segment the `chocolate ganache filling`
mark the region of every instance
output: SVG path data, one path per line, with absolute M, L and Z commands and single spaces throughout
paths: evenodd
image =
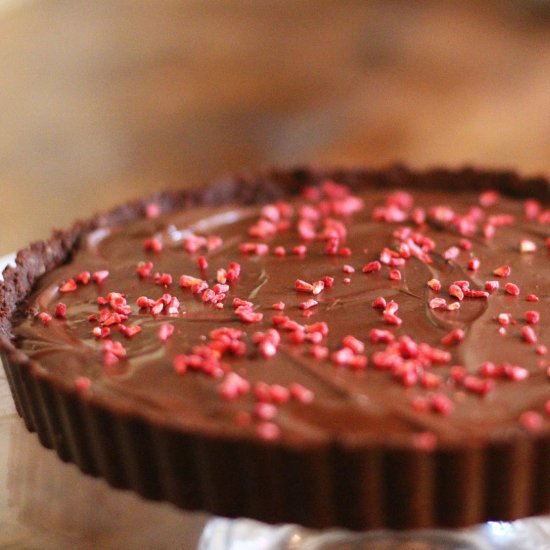
M 520 201 L 493 191 L 456 193 L 422 189 L 402 191 L 372 189 L 356 192 L 329 181 L 317 188 L 307 188 L 301 196 L 263 206 L 223 205 L 160 214 L 152 202 L 146 218 L 124 225 L 98 229 L 86 235 L 68 262 L 42 276 L 25 303 L 28 313 L 13 329 L 18 348 L 38 363 L 48 376 L 118 410 L 183 430 L 242 438 L 258 438 L 300 447 L 330 443 L 346 447 L 369 443 L 430 448 L 481 444 L 488 439 L 505 439 L 521 431 L 550 430 L 550 389 L 547 348 L 549 342 L 550 298 L 548 209 L 538 201 Z

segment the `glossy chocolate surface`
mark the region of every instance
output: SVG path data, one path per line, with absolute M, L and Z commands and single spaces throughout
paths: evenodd
M 415 205 L 405 207 L 391 190 L 368 189 L 353 194 L 363 200 L 363 207 L 349 216 L 328 215 L 344 223 L 348 233 L 338 247 L 349 247 L 352 256 L 326 255 L 327 240 L 320 237 L 325 216 L 315 223 L 318 238 L 304 242 L 295 230 L 301 205 L 310 204 L 316 212 L 321 201 L 331 205 L 331 198 L 289 199 L 294 209 L 290 228 L 259 240 L 247 234 L 261 216 L 261 206 L 201 206 L 134 222 L 126 226 L 98 229 L 87 236 L 68 263 L 43 275 L 25 304 L 30 313 L 14 327 L 17 346 L 61 385 L 74 385 L 79 376 L 91 379 L 86 397 L 161 424 L 228 437 L 260 438 L 264 421 L 255 414 L 257 384 L 301 385 L 313 392 L 314 400 L 306 404 L 294 399 L 276 406 L 276 416 L 268 421 L 279 428 L 275 440 L 297 447 L 337 442 L 345 447 L 374 442 L 409 446 L 417 441 L 419 434 L 435 434 L 438 446 L 482 445 L 487 439 L 505 439 L 529 429 L 519 419 L 527 411 L 539 412 L 543 420 L 539 429 L 550 432 L 550 416 L 544 411 L 550 395 L 545 345 L 550 345 L 549 223 L 526 219 L 524 201 L 502 195 L 491 206 L 481 206 L 478 192 L 410 191 Z M 173 359 L 205 341 L 212 330 L 221 327 L 233 327 L 245 331 L 246 354 L 242 357 L 223 356 L 224 363 L 252 385 L 249 392 L 233 400 L 219 394 L 225 376 L 213 377 L 189 368 L 184 375 L 174 372 Z M 375 357 L 387 345 L 369 342 L 372 329 L 388 330 L 398 339 L 405 336 L 451 354 L 442 364 L 409 365 L 418 378 L 406 384 L 401 371 L 377 368 Z M 110 339 L 123 343 L 128 355 L 110 366 L 103 363 L 103 339 L 94 338 L 89 316 L 106 309 L 95 301 L 111 292 L 123 293 L 133 309 L 125 325 L 139 325 L 143 332 L 127 339 L 112 325 Z M 272 316 L 283 314 L 303 325 L 325 321 L 330 331 L 320 344 L 330 350 L 326 359 L 312 358 L 312 342 L 292 343 L 291 332 L 280 329 L 281 342 L 274 357 L 262 357 L 252 335 L 273 327 Z M 390 266 L 384 265 L 379 272 L 362 273 L 362 267 L 379 258 L 384 248 L 400 251 L 395 231 L 403 226 L 432 239 L 436 246 L 425 258 L 409 257 L 399 269 L 402 280 L 389 280 Z M 213 287 L 218 268 L 227 268 L 230 262 L 240 262 L 241 276 L 231 285 L 221 310 L 177 284 L 182 273 L 205 279 Z M 366 345 L 367 367 L 336 365 L 330 355 L 342 347 L 342 338 L 351 334 Z M 137 307 L 136 300 L 143 295 L 155 300 L 167 292 L 181 300 L 181 313 L 154 315 Z M 448 294 L 450 283 L 467 280 L 471 289 L 482 290 L 487 280 L 499 280 L 500 288 L 485 298 L 456 299 Z M 101 283 L 80 284 L 74 292 L 60 293 L 62 284 L 82 271 L 109 270 L 109 276 Z M 189 234 L 222 237 L 223 245 L 213 251 L 187 252 L 182 245 Z M 231 304 L 235 297 L 251 301 L 264 318 L 260 322 L 242 323 Z M 464 366 L 463 374 L 494 385 L 485 395 L 470 390 L 451 376 L 453 367 Z M 382 312 L 371 305 L 378 296 L 397 302 L 401 326 L 384 323 Z M 173 284 L 164 287 L 136 274 L 137 264 L 151 260 L 154 272 L 172 274 Z M 334 276 L 334 285 L 315 296 L 295 290 L 296 278 L 310 282 Z M 377 208 L 386 205 L 398 203 L 406 219 L 399 222 L 373 220 Z M 526 311 L 539 311 L 540 321 L 532 326 L 538 342 L 529 344 L 522 335 Z M 53 315 L 59 301 L 68 305 L 67 319 L 53 318 L 46 326 L 34 315 L 45 310 Z M 245 254 L 238 249 L 242 242 L 268 243 L 267 255 Z M 459 235 L 455 221 L 466 214 L 475 221 L 473 234 Z M 436 296 L 461 305 L 457 310 L 432 309 L 428 303 Z M 464 340 L 449 346 L 440 342 L 453 329 L 465 330 Z M 159 327 L 169 322 L 176 330 L 164 343 L 158 339 Z M 158 253 L 144 250 L 144 240 L 154 237 L 164 244 Z M 496 365 L 500 375 L 480 374 L 480 366 L 488 360 Z M 427 211 L 427 222 L 418 224 L 410 218 L 417 207 Z M 448 398 L 452 411 L 440 411 L 433 396 Z M 493 271 L 504 264 L 512 268 L 509 277 L 494 276 Z M 518 284 L 521 293 L 516 297 L 503 290 L 506 283 Z M 196 263 L 199 255 L 206 256 L 209 266 L 202 274 Z M 320 303 L 304 312 L 299 305 L 312 297 Z M 511 323 L 503 328 L 497 318 L 502 313 L 510 314 Z M 521 252 L 521 241 L 533 242 L 537 250 Z M 453 221 L 446 221 L 444 209 L 432 210 L 439 205 L 453 210 Z M 443 287 L 436 293 L 426 283 L 434 277 Z M 292 248 L 305 243 L 306 254 L 294 255 Z M 479 270 L 467 269 L 471 258 L 479 259 Z M 443 256 L 454 246 L 459 252 L 452 260 Z M 284 313 L 273 310 L 272 303 L 285 302 Z M 277 245 L 286 249 L 284 258 L 273 254 Z M 482 234 L 487 227 L 494 224 L 494 237 Z M 344 264 L 354 267 L 355 273 L 344 273 Z M 529 293 L 538 296 L 537 303 L 526 300 Z M 439 381 L 430 386 L 431 374 Z

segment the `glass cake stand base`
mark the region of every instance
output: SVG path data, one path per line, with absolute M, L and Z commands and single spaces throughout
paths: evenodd
M 490 522 L 472 528 L 460 530 L 430 530 L 395 532 L 391 531 L 374 531 L 366 533 L 355 533 L 337 530 L 318 532 L 305 529 L 295 525 L 271 526 L 250 520 L 231 520 L 220 518 L 212 519 L 206 524 L 198 545 L 198 550 L 375 550 L 550 550 L 550 517 L 540 517 L 510 522 Z

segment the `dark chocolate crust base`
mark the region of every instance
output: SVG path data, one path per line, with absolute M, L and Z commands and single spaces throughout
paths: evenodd
M 28 429 L 36 432 L 43 446 L 54 449 L 62 460 L 73 462 L 85 473 L 105 478 L 114 487 L 133 489 L 148 499 L 167 500 L 187 510 L 202 510 L 228 517 L 249 517 L 272 523 L 294 522 L 313 527 L 339 526 L 357 530 L 385 527 L 400 529 L 439 526 L 465 526 L 489 520 L 511 520 L 550 511 L 550 433 L 527 433 L 521 437 L 489 442 L 482 447 L 421 449 L 396 446 L 345 448 L 326 445 L 301 448 L 258 440 L 215 437 L 198 433 L 185 433 L 152 421 L 133 416 L 76 392 L 73 385 L 61 385 L 12 345 L 12 323 L 19 304 L 25 301 L 37 280 L 46 272 L 68 260 L 84 234 L 96 228 L 122 224 L 143 217 L 147 203 L 156 202 L 163 212 L 201 205 L 216 205 L 228 203 L 257 204 L 298 193 L 302 187 L 330 178 L 356 189 L 364 186 L 425 189 L 458 188 L 468 190 L 496 189 L 507 195 L 550 200 L 550 185 L 544 178 L 522 179 L 512 172 L 483 172 L 474 170 L 414 172 L 398 167 L 386 171 L 294 169 L 225 179 L 199 191 L 172 191 L 135 202 L 53 234 L 51 240 L 35 244 L 17 254 L 17 268 L 8 267 L 0 284 L 0 344 L 3 362 L 16 406 Z

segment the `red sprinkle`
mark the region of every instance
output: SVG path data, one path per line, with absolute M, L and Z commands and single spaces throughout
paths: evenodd
M 437 446 L 437 437 L 434 433 L 430 432 L 422 432 L 413 435 L 413 443 L 416 449 L 421 451 L 430 452 L 434 451 Z
M 281 385 L 277 384 L 272 384 L 274 385 L 269 386 L 269 392 L 270 400 L 278 404 L 286 403 L 290 398 L 290 393 L 289 389 Z
M 234 372 L 229 372 L 219 387 L 219 391 L 223 398 L 232 401 L 249 392 L 250 388 L 250 382 Z
M 338 238 L 329 238 L 327 242 L 325 250 L 326 254 L 330 256 L 334 256 L 338 254 L 338 248 L 339 242 Z
M 497 318 L 498 323 L 502 326 L 506 326 L 510 324 L 511 322 L 511 315 L 508 313 L 500 313 Z
M 242 243 L 239 248 L 240 252 L 244 254 L 248 254 L 262 256 L 266 255 L 269 251 L 269 246 L 264 243 Z
M 540 318 L 540 314 L 538 311 L 530 310 L 531 311 L 526 311 L 524 315 L 526 321 L 530 324 L 536 324 L 539 322 Z
M 524 380 L 529 377 L 529 372 L 526 368 L 516 365 L 505 364 L 500 366 L 507 378 L 514 381 L 520 381 Z
M 397 316 L 394 314 L 387 311 L 386 310 L 383 314 L 383 319 L 385 323 L 398 326 L 402 324 L 402 319 Z
M 204 256 L 199 256 L 197 259 L 197 264 L 198 268 L 202 271 L 205 271 L 208 267 L 208 261 L 206 257 Z
M 391 269 L 389 273 L 389 279 L 391 280 L 400 281 L 402 278 L 401 272 L 397 269 Z
M 305 256 L 307 252 L 307 246 L 303 244 L 301 244 L 293 247 L 292 251 L 294 252 L 292 253 L 301 257 Z
M 459 244 L 460 246 L 463 250 L 468 251 L 472 250 L 473 246 L 472 242 L 468 239 L 465 238 L 461 238 Z
M 499 277 L 508 277 L 511 273 L 511 267 L 508 265 L 503 265 L 501 266 L 496 268 L 493 272 L 493 274 Z
M 151 251 L 157 253 L 161 252 L 163 248 L 162 242 L 156 238 L 149 238 L 151 239 L 146 239 L 143 244 L 143 248 L 147 251 Z
M 318 305 L 318 301 L 312 298 L 313 299 L 309 299 L 299 304 L 300 309 L 306 310 L 316 306 Z
M 173 280 L 172 275 L 168 273 L 156 273 L 154 276 L 154 281 L 157 285 L 166 287 L 172 284 Z
M 521 335 L 523 340 L 528 343 L 533 344 L 537 342 L 537 336 L 535 332 L 531 326 L 525 325 L 527 326 L 522 327 L 521 331 Z
M 435 297 L 437 298 L 434 298 L 429 301 L 429 305 L 430 309 L 446 308 L 447 304 L 446 300 L 443 298 Z
M 463 378 L 463 386 L 466 390 L 483 396 L 493 390 L 495 384 L 494 380 L 488 379 L 481 379 L 474 376 L 468 375 Z
M 464 292 L 468 291 L 470 287 L 470 282 L 467 280 L 457 280 L 452 283 L 453 284 L 457 286 Z
M 496 365 L 491 361 L 484 361 L 478 369 L 478 374 L 484 378 L 498 378 L 504 374 L 504 369 L 503 365 Z
M 456 284 L 451 284 L 449 287 L 449 294 L 453 297 L 457 298 L 459 300 L 463 300 L 464 296 L 464 293 L 461 287 Z
M 280 341 L 280 334 L 274 329 L 270 329 L 264 333 L 265 332 L 257 332 L 253 335 L 252 339 L 258 346 L 261 354 L 264 358 L 268 358 L 273 356 L 277 353 L 277 349 L 279 345 Z
M 223 284 L 227 283 L 227 270 L 223 268 L 219 268 L 216 273 L 216 281 L 221 284 Z
M 109 340 L 104 340 L 102 349 L 103 353 L 103 362 L 106 367 L 113 365 L 119 362 L 120 359 L 126 357 L 126 351 L 120 342 Z
M 463 382 L 465 377 L 466 377 L 466 370 L 464 366 L 460 365 L 456 365 L 451 367 L 450 372 L 451 379 L 456 383 L 459 384 Z
M 49 322 L 52 320 L 52 316 L 48 313 L 46 312 L 42 312 L 37 315 L 37 316 L 44 326 L 48 326 Z
M 435 394 L 431 399 L 431 403 L 430 403 L 432 410 L 438 413 L 445 415 L 449 414 L 453 411 L 454 407 L 453 403 L 446 395 L 442 394 Z
M 411 401 L 411 406 L 414 411 L 419 412 L 426 412 L 429 408 L 430 405 L 428 399 L 424 397 L 420 396 L 415 396 Z
M 460 329 L 454 329 L 441 339 L 441 343 L 448 346 L 453 345 L 459 343 L 464 340 L 465 334 L 464 330 Z
M 139 262 L 137 266 L 136 271 L 141 278 L 145 278 L 150 277 L 154 266 L 152 262 L 150 261 L 146 261 L 148 262 Z
M 350 349 L 356 354 L 362 354 L 365 350 L 365 344 L 355 337 L 351 335 L 348 335 L 343 338 L 342 345 Z
M 480 299 L 487 299 L 489 296 L 489 292 L 481 290 L 471 290 L 467 289 L 469 290 L 464 290 L 464 296 L 466 297 Z
M 239 263 L 235 262 L 231 262 L 228 267 L 227 274 L 227 279 L 230 283 L 238 279 L 240 275 L 241 270 L 241 266 Z
M 537 431 L 541 429 L 544 423 L 544 420 L 541 414 L 535 411 L 525 411 L 520 415 L 519 420 L 520 424 L 528 431 Z
M 290 384 L 289 388 L 290 394 L 293 398 L 302 403 L 306 404 L 311 403 L 314 399 L 314 395 L 313 391 L 312 391 L 301 384 L 296 382 Z
M 261 209 L 261 216 L 266 219 L 274 223 L 280 221 L 281 213 L 275 204 L 268 204 Z
M 349 364 L 353 357 L 354 353 L 351 349 L 347 347 L 343 347 L 332 353 L 331 358 L 332 362 L 337 365 L 343 366 Z
M 436 280 L 435 278 L 428 281 L 427 284 L 432 290 L 436 292 L 440 291 L 442 287 L 441 283 L 437 278 Z
M 323 359 L 327 358 L 329 353 L 329 348 L 325 346 L 323 346 L 316 344 L 311 349 L 311 355 L 315 358 L 320 360 Z
M 533 241 L 526 239 L 522 239 L 519 245 L 519 249 L 521 253 L 531 253 L 536 251 L 537 250 L 537 246 Z
M 480 260 L 477 258 L 472 258 L 468 261 L 467 265 L 468 269 L 472 271 L 476 271 L 479 269 L 480 265 Z
M 420 381 L 422 386 L 428 389 L 434 389 L 440 386 L 443 380 L 441 376 L 429 372 L 422 373 Z
M 253 310 L 247 308 L 239 309 L 235 311 L 241 321 L 247 323 L 251 323 L 260 322 L 263 318 L 263 314 L 258 312 L 254 312 Z
M 488 190 L 481 193 L 479 197 L 479 204 L 485 208 L 493 206 L 499 201 L 500 195 L 497 190 Z
M 283 311 L 285 308 L 285 303 L 281 301 L 276 303 L 275 303 L 272 305 L 272 309 L 279 311 Z
M 324 281 L 320 280 L 313 282 L 312 289 L 312 291 L 313 295 L 317 295 L 321 293 L 324 289 L 325 285 Z
M 489 239 L 493 238 L 496 230 L 495 226 L 489 223 L 485 223 L 482 228 L 482 232 L 485 238 Z
M 217 294 L 223 293 L 227 293 L 228 292 L 230 288 L 229 285 L 225 284 L 218 283 L 213 286 L 213 291 Z
M 170 336 L 174 333 L 175 328 L 172 324 L 168 323 L 164 323 L 160 325 L 158 332 L 158 337 L 161 342 L 166 342 Z
M 145 296 L 140 296 L 136 301 L 136 305 L 141 308 L 148 308 L 153 306 L 155 302 L 151 299 Z
M 92 334 L 97 338 L 100 339 L 104 339 L 110 336 L 111 332 L 111 329 L 105 326 L 101 327 L 97 326 L 92 330 Z
M 91 387 L 91 382 L 90 378 L 82 376 L 78 376 L 75 380 L 74 384 L 75 388 L 78 393 L 86 393 Z
M 295 280 L 295 288 L 297 291 L 304 292 L 309 292 L 309 293 L 313 292 L 313 286 L 311 283 L 307 283 L 307 282 L 300 279 Z
M 150 203 L 146 205 L 145 210 L 145 214 L 147 218 L 151 219 L 155 218 L 159 216 L 161 212 L 160 206 L 156 203 Z
M 93 273 L 92 278 L 93 282 L 97 284 L 101 284 L 109 275 L 109 271 L 107 270 L 100 270 Z
M 267 421 L 272 420 L 277 416 L 278 410 L 276 406 L 270 403 L 266 402 L 259 402 L 254 405 L 253 411 L 254 415 L 259 419 Z
M 186 236 L 183 240 L 182 246 L 187 252 L 191 254 L 196 252 L 200 249 L 206 245 L 207 241 L 205 237 L 192 234 Z
M 367 365 L 368 364 L 368 360 L 366 356 L 364 355 L 354 355 L 349 362 L 349 367 L 352 369 L 356 370 L 360 370 L 364 369 Z
M 309 334 L 315 333 L 319 333 L 323 336 L 327 336 L 329 331 L 329 329 L 327 323 L 323 321 L 311 324 L 304 327 L 305 332 Z
M 76 282 L 86 285 L 89 283 L 91 276 L 90 272 L 86 271 L 84 271 L 80 273 L 75 277 Z
M 260 438 L 266 441 L 277 440 L 280 436 L 281 430 L 277 425 L 271 422 L 261 422 L 257 427 L 257 433 Z
M 519 286 L 513 283 L 507 283 L 505 286 L 505 292 L 513 296 L 517 296 L 520 294 L 520 290 Z
M 188 366 L 188 358 L 186 355 L 180 354 L 174 357 L 173 363 L 173 367 L 176 373 L 181 375 L 186 373 Z
M 180 276 L 179 282 L 179 286 L 183 288 L 190 288 L 196 285 L 202 286 L 201 285 L 206 282 L 201 279 L 187 275 L 186 276 L 185 274 Z
M 381 270 L 381 263 L 377 260 L 376 260 L 369 263 L 362 268 L 363 273 L 366 273 L 377 272 Z
M 539 215 L 541 211 L 541 206 L 539 202 L 533 199 L 527 199 L 524 204 L 524 208 L 526 219 L 532 221 L 536 219 Z
M 133 325 L 129 326 L 125 325 L 121 325 L 120 324 L 119 329 L 126 338 L 131 338 L 142 332 L 142 330 L 141 326 L 137 325 Z
M 270 237 L 277 233 L 277 225 L 271 221 L 264 219 L 259 219 L 255 224 L 248 229 L 248 234 L 252 237 L 263 239 Z
M 453 246 L 444 251 L 443 256 L 447 261 L 453 260 L 457 258 L 460 253 L 459 247 Z
M 499 281 L 491 280 L 487 280 L 489 281 L 486 281 L 484 286 L 485 290 L 489 292 L 493 292 L 498 290 L 500 285 Z
M 531 302 L 538 302 L 539 300 L 538 296 L 534 294 L 530 294 L 526 296 L 526 301 Z
M 372 303 L 372 307 L 375 309 L 385 309 L 387 305 L 387 303 L 384 297 L 378 295 Z
M 55 316 L 59 318 L 66 318 L 67 308 L 67 306 L 63 303 L 58 303 L 55 308 Z
M 74 279 L 71 278 L 66 281 L 59 289 L 59 291 L 63 293 L 67 293 L 75 291 L 77 288 L 77 284 Z
M 235 297 L 232 302 L 233 307 L 237 308 L 242 306 L 247 308 L 251 308 L 255 306 L 252 302 L 244 300 L 238 297 Z
M 411 214 L 411 218 L 416 225 L 421 225 L 425 223 L 426 217 L 426 213 L 424 209 L 422 208 L 414 208 Z

